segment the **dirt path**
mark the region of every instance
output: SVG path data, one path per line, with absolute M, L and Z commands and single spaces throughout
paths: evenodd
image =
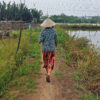
M 41 67 L 41 71 L 40 74 L 41 72 L 41 77 L 38 82 L 39 84 L 37 90 L 36 88 L 36 93 L 32 95 L 33 94 L 30 94 L 23 96 L 18 97 L 17 100 L 67 100 L 63 98 L 65 97 L 62 97 L 61 90 L 61 86 L 57 80 L 56 76 L 55 75 L 55 71 L 58 71 L 58 67 L 56 66 L 58 66 L 58 62 L 55 62 L 55 68 L 53 72 L 52 73 L 51 78 L 51 82 L 49 83 L 46 82 L 46 72 L 44 68 L 42 68 L 43 64 L 42 57 L 41 58 L 42 63 Z
M 55 72 L 63 71 L 65 70 L 61 68 L 63 64 L 61 63 L 65 62 L 62 60 L 64 59 L 57 55 L 56 53 L 56 59 L 54 71 L 52 73 L 51 78 L 51 82 L 49 83 L 47 83 L 45 77 L 46 77 L 46 73 L 45 69 L 42 68 L 43 64 L 41 66 L 41 77 L 38 82 L 39 84 L 37 90 L 36 88 L 36 93 L 32 94 L 26 94 L 25 96 L 21 96 L 16 99 L 19 100 L 79 100 L 77 94 L 81 91 L 76 91 L 76 90 L 71 87 L 73 87 L 78 84 L 73 80 L 72 80 L 70 76 L 71 76 L 72 72 L 71 68 L 67 67 L 66 68 L 65 72 L 63 73 L 67 73 L 67 77 L 65 74 L 65 77 L 62 78 L 61 83 L 58 79 L 57 81 L 57 77 L 55 76 Z
M 42 75 L 40 80 L 39 81 L 40 83 L 38 91 L 40 91 L 38 93 L 33 96 L 33 97 L 37 98 L 34 100 L 63 100 L 62 96 L 61 95 L 61 88 L 59 88 L 60 86 L 59 81 L 58 83 L 55 75 L 55 71 L 59 70 L 58 69 L 56 66 L 55 69 L 52 73 L 51 78 L 51 82 L 49 83 L 47 83 L 45 77 L 46 77 L 46 73 L 45 69 L 42 68 L 43 64 L 41 66 L 41 73 Z M 57 66 L 57 62 L 55 65 Z

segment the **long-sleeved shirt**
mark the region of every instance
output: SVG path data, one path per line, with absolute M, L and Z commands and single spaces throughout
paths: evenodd
M 55 51 L 55 46 L 57 46 L 57 34 L 55 29 L 54 28 L 50 28 L 48 29 L 44 29 L 41 31 L 39 43 L 43 42 L 42 43 L 42 50 L 45 51 Z

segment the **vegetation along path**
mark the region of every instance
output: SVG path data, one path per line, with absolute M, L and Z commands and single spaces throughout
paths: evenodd
M 99 57 L 96 53 L 95 55 L 94 49 L 90 49 L 92 48 L 88 45 L 89 40 L 88 40 L 84 38 L 77 38 L 74 36 L 72 37 L 68 35 L 68 33 L 64 32 L 67 30 L 60 28 L 58 25 L 56 28 L 58 35 L 58 46 L 56 52 L 55 68 L 51 76 L 51 82 L 49 83 L 46 82 L 45 77 L 45 71 L 42 67 L 43 65 L 41 65 L 40 78 L 38 81 L 38 84 L 34 94 L 31 94 L 18 97 L 18 99 L 16 100 L 34 100 L 35 97 L 35 100 L 100 100 L 98 94 L 94 95 L 95 93 L 99 93 L 99 84 L 94 84 L 98 82 L 98 77 L 96 78 L 97 80 L 95 80 L 95 75 L 97 75 L 98 71 L 97 71 L 99 67 L 98 68 L 99 60 L 97 62 L 96 58 L 100 59 L 99 58 Z M 93 65 L 97 66 L 95 68 L 89 66 L 95 66 Z M 97 64 L 95 64 L 95 60 L 96 60 Z M 92 61 L 91 59 L 92 56 Z M 39 30 L 38 32 L 40 32 Z M 43 62 L 41 63 L 43 64 Z M 42 59 L 42 56 L 41 57 Z

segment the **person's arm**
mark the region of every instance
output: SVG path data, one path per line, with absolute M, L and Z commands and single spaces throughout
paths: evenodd
M 57 48 L 57 34 L 55 30 L 55 44 Z
M 40 38 L 39 42 L 40 46 L 44 40 L 43 29 L 40 34 Z

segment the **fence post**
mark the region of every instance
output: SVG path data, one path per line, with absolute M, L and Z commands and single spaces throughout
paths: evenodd
M 19 36 L 18 43 L 15 56 L 16 58 L 16 55 L 19 49 L 21 40 L 22 31 L 21 22 L 20 25 L 20 31 Z

